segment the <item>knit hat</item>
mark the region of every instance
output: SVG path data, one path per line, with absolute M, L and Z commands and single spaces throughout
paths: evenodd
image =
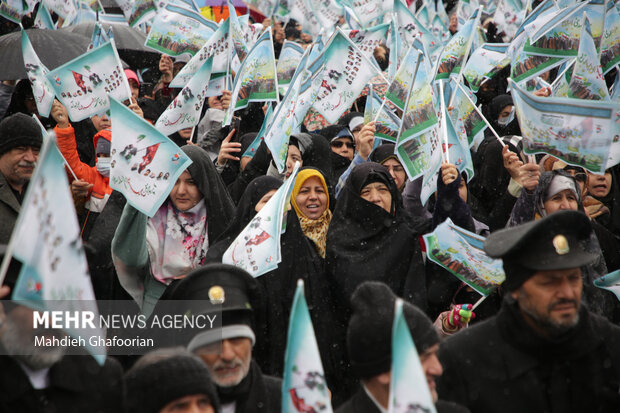
M 0 121 L 0 156 L 19 146 L 29 146 L 39 148 L 42 146 L 42 132 L 40 127 L 33 118 L 23 113 L 16 113 Z
M 392 340 L 392 329 L 396 296 L 385 283 L 377 282 L 364 282 L 354 292 L 351 299 L 351 304 L 353 311 L 347 331 L 347 347 L 353 373 L 363 379 L 370 378 L 391 370 Z M 439 337 L 430 319 L 419 308 L 407 302 L 403 302 L 403 313 L 419 355 L 430 347 L 439 342 Z
M 214 385 L 211 379 L 207 366 L 197 357 L 181 355 L 167 358 L 130 370 L 125 374 L 126 392 L 125 399 L 127 411 L 134 413 L 157 413 L 170 402 L 189 395 L 204 394 L 208 397 L 215 411 L 219 412 L 219 402 Z
M 129 69 L 124 69 L 124 72 L 126 76 L 128 81 L 130 80 L 134 80 L 137 84 L 139 88 L 140 85 L 140 82 L 137 75 L 133 70 Z

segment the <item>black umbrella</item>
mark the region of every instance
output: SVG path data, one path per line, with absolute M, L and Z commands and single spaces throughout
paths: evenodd
M 144 46 L 146 39 L 146 35 L 137 29 L 132 27 L 127 24 L 117 23 L 99 23 L 106 32 L 111 26 L 112 28 L 115 44 L 121 58 L 130 66 L 134 68 L 157 67 L 160 59 L 160 54 L 153 50 Z M 95 22 L 89 21 L 63 28 L 61 31 L 65 31 L 91 37 L 95 26 Z
M 86 37 L 82 35 L 65 31 L 32 28 L 25 30 L 39 58 L 46 67 L 51 70 L 85 53 L 88 45 L 90 41 L 90 37 Z M 21 34 L 20 30 L 12 33 L 0 36 L 0 80 L 14 80 L 27 78 L 22 55 Z

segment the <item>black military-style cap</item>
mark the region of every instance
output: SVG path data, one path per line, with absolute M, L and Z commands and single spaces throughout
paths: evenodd
M 560 270 L 580 267 L 589 264 L 597 258 L 597 254 L 586 250 L 592 231 L 591 223 L 584 213 L 577 211 L 558 211 L 544 218 L 511 228 L 504 229 L 493 233 L 485 240 L 484 247 L 485 252 L 492 258 L 502 258 L 507 280 L 502 285 L 509 290 L 513 290 L 517 288 L 537 271 L 544 270 Z
M 189 306 L 183 312 L 195 314 L 221 312 L 221 328 L 214 329 L 202 332 L 194 336 L 187 347 L 192 351 L 201 346 L 224 339 L 239 337 L 248 337 L 254 344 L 255 338 L 253 331 L 253 313 L 256 307 L 260 302 L 258 283 L 251 275 L 242 269 L 228 264 L 210 264 L 196 269 L 171 287 L 161 300 L 181 300 Z
M 197 268 L 175 285 L 166 298 L 173 300 L 204 300 L 214 306 L 221 305 L 221 311 L 252 311 L 257 298 L 259 288 L 256 280 L 248 273 L 242 269 L 231 265 L 217 263 Z

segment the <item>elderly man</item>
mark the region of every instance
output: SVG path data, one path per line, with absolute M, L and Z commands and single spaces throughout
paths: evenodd
M 117 361 L 109 357 L 103 366 L 99 366 L 93 358 L 87 355 L 66 355 L 68 349 L 59 345 L 45 346 L 36 345 L 34 337 L 63 338 L 64 332 L 33 326 L 33 310 L 4 300 L 0 305 L 0 373 L 0 412 L 12 412 L 31 413 L 54 412 L 78 413 L 87 411 L 113 413 L 122 411 L 122 368 Z M 5 288 L 0 290 L 0 297 L 7 292 Z
M 188 344 L 188 349 L 203 360 L 207 366 L 216 385 L 223 413 L 277 412 L 281 409 L 281 380 L 276 378 L 263 375 L 259 367 L 252 359 L 252 351 L 256 338 L 253 326 L 254 306 L 258 298 L 258 285 L 255 279 L 242 269 L 227 264 L 210 264 L 194 271 L 172 288 L 170 298 L 177 300 L 190 300 L 204 303 L 192 311 L 212 312 L 221 307 L 222 314 L 221 327 L 204 331 L 194 336 Z
M 589 220 L 583 213 L 572 211 L 558 211 L 542 219 L 491 234 L 483 246 L 490 257 L 502 258 L 506 277 L 503 287 L 506 293 L 502 307 L 496 316 L 445 340 L 440 348 L 440 357 L 445 371 L 439 382 L 439 392 L 446 398 L 462 403 L 474 411 L 511 413 L 516 412 L 605 412 L 620 411 L 620 355 L 620 328 L 593 314 L 581 304 L 583 283 L 581 268 L 594 260 L 596 255 L 586 250 L 585 243 L 590 239 L 591 227 Z
M 353 311 L 347 330 L 347 345 L 352 371 L 361 381 L 361 387 L 354 396 L 337 409 L 335 413 L 387 413 L 390 391 L 391 349 L 392 327 L 396 297 L 387 285 L 379 282 L 365 282 L 356 289 L 351 299 Z M 439 346 L 439 336 L 429 318 L 417 307 L 409 303 L 404 303 L 403 313 L 420 357 L 420 362 L 428 383 L 430 391 L 439 413 L 458 412 L 467 412 L 468 410 L 454 403 L 438 400 L 435 382 L 438 377 L 442 375 L 442 367 L 437 357 Z
M 27 185 L 32 175 L 37 162 L 42 141 L 42 132 L 36 121 L 31 117 L 21 113 L 17 113 L 4 119 L 0 124 L 0 223 L 0 244 L 7 244 L 9 240 L 21 206 Z

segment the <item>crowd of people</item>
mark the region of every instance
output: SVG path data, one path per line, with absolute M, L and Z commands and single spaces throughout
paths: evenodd
M 109 356 L 101 366 L 89 356 L 66 355 L 63 348 L 34 348 L 31 310 L 8 302 L 21 265 L 13 258 L 0 292 L 0 412 L 279 412 L 287 396 L 297 411 L 319 412 L 295 396 L 281 393 L 289 318 L 298 279 L 302 279 L 324 371 L 323 382 L 329 387 L 333 409 L 338 412 L 388 412 L 391 385 L 392 325 L 397 297 L 404 299 L 403 311 L 437 412 L 619 412 L 620 404 L 620 302 L 614 294 L 595 286 L 595 280 L 620 268 L 620 165 L 598 175 L 545 154 L 526 157 L 511 95 L 506 91 L 509 66 L 484 83 L 476 95 L 482 111 L 502 141 L 489 131 L 471 148 L 474 171 L 473 179 L 446 161 L 436 176 L 437 190 L 425 205 L 421 201 L 422 178 L 410 181 L 393 143 L 378 140 L 375 122 L 364 121 L 365 95 L 361 95 L 336 124 L 329 124 L 316 113 L 309 114 L 300 131 L 290 136 L 285 171 L 280 174 L 265 143 L 248 152 L 262 126 L 269 103 L 252 103 L 236 113 L 231 127 L 221 125 L 232 98 L 229 90 L 206 100 L 199 125 L 169 136 L 192 161 L 152 218 L 142 214 L 109 186 L 113 118 L 106 114 L 71 123 L 66 108 L 56 99 L 48 118 L 39 116 L 28 79 L 2 82 L 0 94 L 0 244 L 8 245 L 43 143 L 42 131 L 32 115 L 55 132 L 58 147 L 73 173 L 68 175 L 96 299 L 133 302 L 134 312 L 150 318 L 163 300 L 189 300 L 205 303 L 197 312 L 222 308 L 221 327 L 191 336 L 183 347 L 157 349 L 143 356 Z M 447 220 L 486 239 L 483 249 L 490 258 L 502 258 L 506 280 L 473 309 L 481 294 L 427 257 L 422 237 Z M 291 175 L 296 163 L 302 164 L 294 182 L 278 267 L 256 278 L 241 269 L 221 262 L 225 251 Z M 153 124 L 180 90 L 168 86 L 188 59 L 161 55 L 158 78 L 146 89 L 142 68 L 124 69 L 133 95 L 126 105 L 135 113 Z M 313 42 L 298 24 L 266 19 L 263 26 L 272 26 L 276 54 L 286 39 L 306 46 Z M 382 70 L 388 69 L 388 41 L 375 48 L 375 58 Z M 493 22 L 483 22 L 489 42 L 506 41 Z M 452 9 L 449 30 L 456 33 L 456 16 Z M 613 81 L 616 68 L 606 78 Z M 535 94 L 548 96 L 544 88 Z

